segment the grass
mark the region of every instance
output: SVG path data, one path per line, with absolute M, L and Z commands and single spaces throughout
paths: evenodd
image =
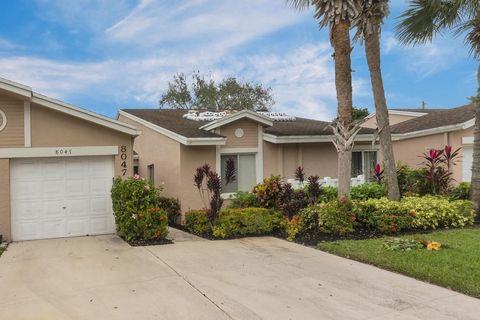
M 348 258 L 374 265 L 382 268 L 400 273 L 425 281 L 455 290 L 480 299 L 480 228 L 463 229 L 438 231 L 426 234 L 416 234 L 403 236 L 403 238 L 432 240 L 442 243 L 442 248 L 438 251 L 429 251 L 425 249 L 421 249 L 410 251 L 390 251 L 382 248 L 386 238 L 363 240 L 344 240 L 332 242 L 322 242 L 318 244 L 318 249 Z

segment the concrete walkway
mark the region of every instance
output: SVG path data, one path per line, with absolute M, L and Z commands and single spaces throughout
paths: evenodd
M 480 301 L 455 292 L 362 264 L 274 238 L 255 238 L 226 241 L 179 241 L 170 245 L 132 248 L 116 236 L 101 236 L 12 243 L 0 259 L 0 319 L 301 319 L 479 319 Z

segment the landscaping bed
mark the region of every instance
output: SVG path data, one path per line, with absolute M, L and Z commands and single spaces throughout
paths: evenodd
M 480 245 L 480 229 L 478 226 L 462 229 L 434 231 L 427 234 L 423 233 L 409 234 L 398 238 L 422 241 L 432 240 L 441 244 L 440 251 L 428 250 L 421 248 L 410 250 L 388 250 L 385 245 L 388 237 L 365 240 L 344 240 L 332 242 L 319 242 L 318 249 L 348 258 L 374 265 L 385 269 L 404 274 L 415 278 L 455 290 L 480 299 Z

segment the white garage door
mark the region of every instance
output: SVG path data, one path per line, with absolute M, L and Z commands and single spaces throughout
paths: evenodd
M 10 173 L 11 177 L 11 203 L 12 237 L 13 241 L 114 233 L 115 227 L 110 195 L 114 170 L 113 157 L 79 157 L 75 158 L 16 159 L 11 161 Z
M 462 170 L 462 181 L 465 182 L 470 182 L 472 173 L 471 171 L 472 167 L 473 159 L 473 147 L 471 146 L 463 146 L 462 149 L 463 149 Z

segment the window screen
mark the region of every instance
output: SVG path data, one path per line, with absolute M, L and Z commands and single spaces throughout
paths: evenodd
M 256 183 L 256 154 L 231 154 L 227 155 L 221 155 L 221 169 L 222 189 L 222 193 L 230 193 L 240 191 L 250 191 Z M 234 159 L 236 180 L 226 185 L 225 184 L 225 179 L 226 161 L 230 158 Z

